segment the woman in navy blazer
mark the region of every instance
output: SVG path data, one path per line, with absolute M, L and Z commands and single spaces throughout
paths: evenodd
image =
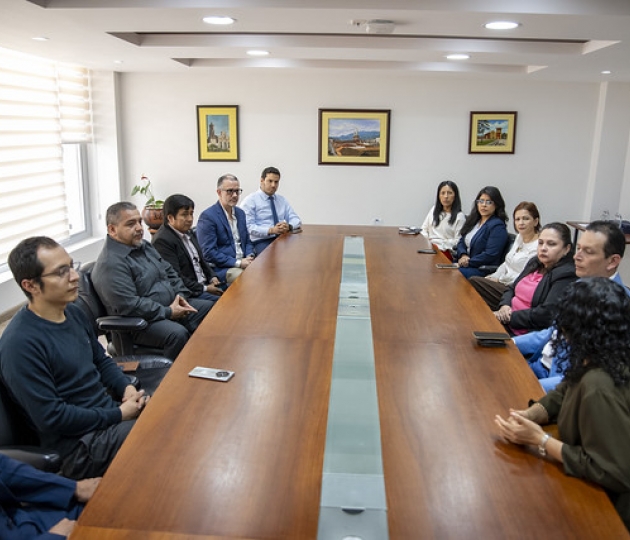
M 461 231 L 461 237 L 457 247 L 456 261 L 459 265 L 460 272 L 468 279 L 473 276 L 485 276 L 490 271 L 482 271 L 479 267 L 486 265 L 498 266 L 502 263 L 502 259 L 508 239 L 506 224 L 509 218 L 506 213 L 504 200 L 499 190 L 492 186 L 485 186 L 478 194 L 468 217 Z

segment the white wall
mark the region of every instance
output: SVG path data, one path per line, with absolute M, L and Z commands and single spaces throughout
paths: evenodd
M 275 164 L 284 173 L 280 192 L 287 196 L 306 224 L 370 224 L 377 216 L 387 225 L 419 224 L 433 202 L 437 183 L 446 178 L 455 180 L 460 187 L 466 212 L 480 187 L 491 184 L 501 188 L 509 210 L 522 200 L 532 200 L 539 206 L 543 222 L 598 218 L 604 206 L 630 217 L 630 85 L 491 80 L 481 81 L 446 75 L 345 72 L 335 71 L 222 70 L 184 71 L 180 74 L 134 73 L 130 74 L 94 73 L 95 141 L 91 167 L 99 188 L 91 193 L 95 213 L 94 236 L 100 240 L 105 234 L 104 209 L 119 199 L 129 199 L 131 188 L 144 173 L 150 177 L 160 198 L 179 191 L 191 196 L 197 203 L 198 212 L 216 201 L 216 179 L 226 171 L 238 175 L 246 194 L 256 189 L 261 169 Z M 360 108 L 392 109 L 390 167 L 317 165 L 318 108 Z M 203 162 L 197 161 L 196 105 L 238 105 L 241 159 L 239 163 Z M 468 155 L 469 111 L 518 111 L 515 155 Z M 0 314 L 22 299 L 21 293 L 8 276 L 0 276 Z M 625 263 L 622 276 L 630 284 L 630 265 Z
M 215 184 L 219 175 L 230 171 L 239 177 L 246 193 L 256 189 L 260 171 L 267 165 L 275 165 L 284 173 L 280 192 L 287 196 L 305 223 L 370 224 L 375 217 L 381 217 L 386 225 L 418 224 L 433 202 L 437 182 L 450 177 L 460 185 L 466 212 L 479 188 L 492 183 L 502 190 L 509 209 L 525 198 L 538 204 L 544 221 L 587 218 L 584 203 L 590 174 L 596 118 L 600 112 L 599 85 L 488 80 L 484 81 L 447 77 L 433 78 L 418 74 L 380 74 L 333 71 L 286 72 L 225 69 L 168 75 L 139 73 L 121 75 L 122 128 L 124 152 L 123 182 L 127 195 L 142 173 L 149 175 L 161 197 L 181 191 L 195 199 L 199 211 L 216 201 Z M 392 109 L 390 167 L 317 165 L 318 113 L 318 108 L 365 108 Z M 240 163 L 197 162 L 196 105 L 240 105 Z M 475 110 L 519 111 L 515 155 L 468 155 L 469 112 Z

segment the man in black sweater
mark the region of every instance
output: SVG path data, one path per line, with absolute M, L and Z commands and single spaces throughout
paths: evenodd
M 33 237 L 23 241 L 9 254 L 9 265 L 15 279 L 28 298 L 28 304 L 15 315 L 0 339 L 0 371 L 3 381 L 12 397 L 23 409 L 39 436 L 42 445 L 57 450 L 63 459 L 62 475 L 75 479 L 102 476 L 148 400 L 143 391 L 137 391 L 100 345 L 91 326 L 79 308 L 72 303 L 78 296 L 79 278 L 73 261 L 63 247 L 48 237 Z M 111 398 L 108 388 L 117 399 Z

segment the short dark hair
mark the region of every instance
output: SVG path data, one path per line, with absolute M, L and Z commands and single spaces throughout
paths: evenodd
M 120 217 L 120 213 L 124 211 L 131 210 L 137 210 L 136 205 L 130 202 L 122 201 L 109 206 L 106 212 L 106 225 L 115 225 L 119 223 Z
M 15 280 L 29 300 L 32 300 L 32 295 L 22 287 L 22 281 L 26 279 L 32 279 L 37 281 L 43 289 L 43 282 L 41 278 L 44 268 L 38 257 L 38 251 L 41 247 L 48 249 L 54 249 L 61 246 L 53 239 L 45 236 L 29 237 L 21 241 L 10 253 L 8 259 L 8 264 Z
M 273 174 L 277 175 L 281 178 L 281 174 L 280 171 L 275 167 L 271 166 L 264 168 L 261 174 L 261 179 L 265 179 L 268 174 Z
M 604 254 L 606 258 L 618 253 L 623 258 L 625 251 L 625 235 L 615 223 L 601 220 L 597 220 L 590 223 L 586 228 L 586 230 L 591 232 L 600 233 L 606 236 L 606 241 L 604 247 Z
M 571 233 L 569 228 L 566 224 L 559 222 L 552 222 L 543 226 L 542 230 L 550 229 L 556 231 L 560 237 L 563 247 L 568 245 L 571 246 L 573 251 Z
M 217 182 L 217 188 L 220 188 L 224 181 L 227 180 L 239 181 L 237 177 L 235 175 L 231 174 L 227 173 L 229 174 L 225 174 L 220 177 L 219 178 Z
M 539 211 L 536 205 L 532 202 L 526 201 L 522 201 L 514 208 L 513 215 L 514 220 L 516 212 L 520 210 L 524 210 L 528 212 L 534 219 L 538 219 L 538 222 L 535 228 L 535 232 L 539 233 L 541 229 L 540 216 Z
M 175 218 L 181 209 L 194 209 L 195 205 L 193 200 L 186 196 L 181 194 L 175 194 L 166 198 L 163 205 L 164 223 L 168 225 L 168 216 L 171 215 Z

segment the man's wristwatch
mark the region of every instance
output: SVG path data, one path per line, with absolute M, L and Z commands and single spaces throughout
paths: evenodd
M 549 439 L 550 439 L 550 435 L 547 433 L 545 433 L 542 438 L 538 446 L 538 450 L 540 455 L 542 456 L 546 456 L 547 454 L 546 445 Z

